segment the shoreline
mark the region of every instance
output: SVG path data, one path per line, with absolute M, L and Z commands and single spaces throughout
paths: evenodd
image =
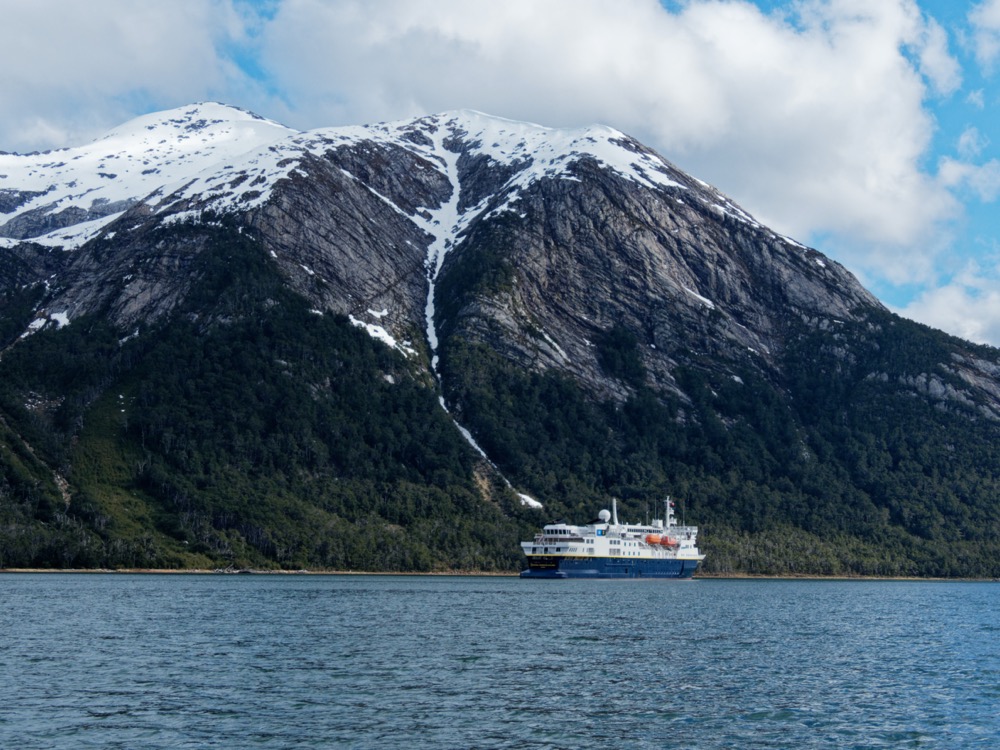
M 31 568 L 0 568 L 0 574 L 72 574 L 77 575 L 90 574 L 167 575 L 256 575 L 309 576 L 329 575 L 346 576 L 419 576 L 434 577 L 447 576 L 470 577 L 517 577 L 519 573 L 480 571 L 446 571 L 412 572 L 377 571 L 331 570 L 304 570 L 238 569 L 171 569 L 137 568 L 109 569 L 105 568 L 83 569 Z
M 166 569 L 144 568 L 110 569 L 103 568 L 87 569 L 25 568 L 0 568 L 0 575 L 36 574 L 159 575 L 253 575 L 276 576 L 394 576 L 417 577 L 477 577 L 516 578 L 520 572 L 456 571 L 405 572 L 383 571 L 234 569 Z M 691 580 L 766 580 L 865 581 L 929 582 L 1000 582 L 998 578 L 950 578 L 934 577 L 823 575 L 801 574 L 769 575 L 736 573 L 720 574 L 696 574 Z M 669 579 L 644 579 L 649 580 L 673 580 Z

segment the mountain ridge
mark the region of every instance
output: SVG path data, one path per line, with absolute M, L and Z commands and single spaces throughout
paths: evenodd
M 0 302 L 6 383 L 3 407 L 11 457 L 40 441 L 51 448 L 3 465 L 27 504 L 43 502 L 71 536 L 105 552 L 128 538 L 132 555 L 185 565 L 221 559 L 280 565 L 438 568 L 516 568 L 516 538 L 537 522 L 536 499 L 550 512 L 590 514 L 612 494 L 632 511 L 664 493 L 689 497 L 689 510 L 717 529 L 705 539 L 716 572 L 984 572 L 997 537 L 990 444 L 1000 412 L 998 355 L 894 317 L 838 263 L 763 226 L 723 195 L 613 128 L 551 129 L 463 110 L 390 123 L 296 132 L 248 113 L 209 103 L 148 115 L 111 133 L 146 149 L 112 160 L 104 148 L 77 193 L 39 189 L 74 182 L 54 153 L 31 156 L 32 181 L 17 183 L 18 154 L 0 157 L 0 250 L 9 256 Z M 406 551 L 383 566 L 368 544 L 373 535 Z M 37 512 L 11 510 L 13 527 L 41 535 Z M 289 519 L 297 516 L 350 541 L 345 548 Z M 130 164 L 114 193 L 115 180 L 100 165 Z M 437 526 L 448 519 L 463 531 L 449 542 Z M 174 171 L 143 175 L 143 157 Z M 185 145 L 192 159 L 180 160 L 166 133 Z M 788 538 L 784 549 L 769 536 L 780 527 Z M 947 497 L 946 513 L 924 494 Z

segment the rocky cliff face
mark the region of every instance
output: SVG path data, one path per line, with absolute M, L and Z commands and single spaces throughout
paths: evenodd
M 493 330 L 494 346 L 505 340 L 507 355 L 526 365 L 567 369 L 602 394 L 617 388 L 604 377 L 596 360 L 593 341 L 602 332 L 620 324 L 636 334 L 652 384 L 677 391 L 672 373 L 679 362 L 705 361 L 707 366 L 725 368 L 728 363 L 748 364 L 766 371 L 774 367 L 792 322 L 804 317 L 829 320 L 855 318 L 880 305 L 843 268 L 823 256 L 768 231 L 689 178 L 685 186 L 646 190 L 584 158 L 573 166 L 574 180 L 541 180 L 523 193 L 516 203 L 517 218 L 497 217 L 473 225 L 444 270 L 458 273 L 486 252 L 496 252 L 511 281 L 492 294 L 469 295 L 451 323 L 455 335 L 477 336 Z

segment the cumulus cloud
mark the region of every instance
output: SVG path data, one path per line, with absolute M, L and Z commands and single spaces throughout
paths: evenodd
M 1000 0 L 987 0 L 974 6 L 967 16 L 973 30 L 972 39 L 978 63 L 988 70 L 992 70 L 1000 53 Z
M 148 108 L 180 105 L 239 87 L 240 72 L 220 51 L 244 33 L 241 17 L 227 0 L 172 0 L 168 3 L 104 0 L 98 5 L 67 0 L 0 0 L 0 67 L 5 71 L 0 91 L 0 111 L 4 112 L 0 149 L 19 152 L 82 143 Z
M 995 345 L 1000 341 L 1000 282 L 995 273 L 975 262 L 971 262 L 947 284 L 927 290 L 898 312 L 908 317 L 974 342 Z
M 959 138 L 957 146 L 957 150 L 960 156 L 965 159 L 973 159 L 979 156 L 989 144 L 989 140 L 974 126 L 968 126 L 962 133 Z
M 939 172 L 942 183 L 950 188 L 971 190 L 978 199 L 985 203 L 994 202 L 1000 194 L 1000 161 L 992 159 L 983 164 L 974 164 L 949 158 L 945 158 L 940 161 Z

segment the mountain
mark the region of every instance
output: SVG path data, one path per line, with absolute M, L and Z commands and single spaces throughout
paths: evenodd
M 87 146 L 39 154 L 0 154 L 0 467 L 0 566 L 159 567 L 237 566 L 388 570 L 517 570 L 520 540 L 550 518 L 587 519 L 616 495 L 625 514 L 640 517 L 669 493 L 702 529 L 708 569 L 715 572 L 999 576 L 1000 357 L 996 350 L 966 343 L 891 314 L 838 263 L 764 227 L 729 199 L 619 131 L 604 127 L 562 131 L 462 110 L 400 122 L 299 132 L 226 105 L 207 103 L 139 117 Z

